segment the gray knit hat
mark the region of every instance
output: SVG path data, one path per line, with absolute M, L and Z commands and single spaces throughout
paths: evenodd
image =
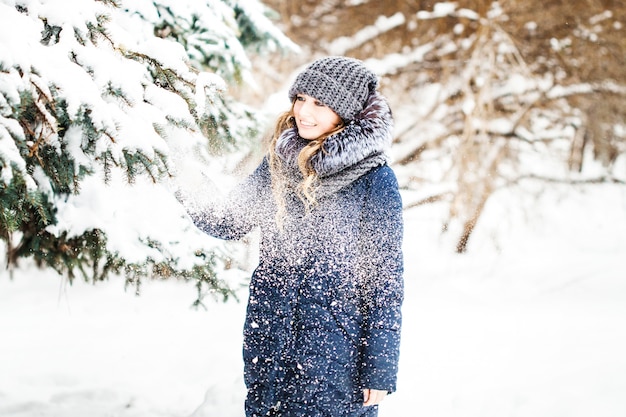
M 353 119 L 362 111 L 370 93 L 374 91 L 378 84 L 377 76 L 365 67 L 362 61 L 352 58 L 335 56 L 322 58 L 315 61 L 299 74 L 289 91 L 289 99 L 293 102 L 297 94 L 305 94 L 315 98 L 323 103 L 334 111 L 345 121 L 349 121 Z

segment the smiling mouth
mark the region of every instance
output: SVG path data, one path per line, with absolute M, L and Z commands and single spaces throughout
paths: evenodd
M 300 125 L 304 127 L 313 127 L 317 125 L 314 123 L 301 120 L 300 121 Z

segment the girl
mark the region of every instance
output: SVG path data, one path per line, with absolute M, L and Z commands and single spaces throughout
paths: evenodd
M 207 233 L 223 239 L 239 239 L 255 227 L 260 227 L 260 261 L 251 278 L 244 332 L 244 378 L 248 390 L 245 407 L 247 417 L 336 417 L 377 416 L 377 406 L 386 394 L 396 389 L 403 293 L 402 206 L 395 175 L 387 163 L 385 152 L 391 143 L 392 116 L 386 100 L 377 92 L 378 78 L 358 60 L 344 57 L 328 57 L 312 62 L 296 79 L 289 92 L 292 108 L 278 119 L 268 153 L 258 168 L 232 192 L 221 210 L 214 207 L 190 214 L 196 225 Z

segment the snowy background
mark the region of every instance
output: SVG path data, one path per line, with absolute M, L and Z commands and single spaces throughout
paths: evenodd
M 554 187 L 536 201 L 535 217 L 530 222 L 506 194 L 491 201 L 466 255 L 451 255 L 450 244 L 438 229 L 441 223 L 436 205 L 406 211 L 406 298 L 398 391 L 382 403 L 379 416 L 498 417 L 506 416 L 539 417 L 623 417 L 626 413 L 626 281 L 623 274 L 626 255 L 626 193 L 622 187 L 606 185 L 587 188 Z M 195 296 L 194 286 L 175 281 L 145 281 L 140 297 L 130 289 L 124 291 L 121 277 L 92 285 L 77 281 L 72 286 L 54 273 L 23 267 L 10 279 L 6 270 L 0 271 L 0 416 L 22 417 L 243 416 L 244 389 L 242 380 L 241 335 L 245 305 L 245 289 L 239 295 L 242 302 L 207 303 L 207 310 L 189 308 Z
M 541 18 L 563 15 L 555 12 L 538 15 L 530 2 L 519 0 L 507 15 L 495 1 L 486 27 L 512 30 L 513 37 L 485 29 L 477 39 L 460 21 L 451 32 L 436 19 L 477 19 L 452 1 L 434 4 L 432 13 L 360 14 L 362 21 L 339 14 L 368 3 L 360 0 L 322 14 L 296 10 L 318 19 L 289 18 L 299 33 L 312 37 L 319 53 L 343 53 L 362 45 L 361 56 L 371 56 L 370 41 L 385 33 L 397 38 L 394 28 L 406 27 L 408 43 L 368 63 L 383 77 L 405 72 L 407 84 L 386 82 L 387 92 L 393 97 L 399 135 L 394 152 L 397 161 L 441 137 L 448 139 L 408 163 L 396 165 L 407 205 L 446 192 L 473 200 L 483 184 L 496 185 L 462 256 L 452 253 L 459 239 L 458 224 L 440 234 L 451 205 L 443 202 L 406 210 L 406 295 L 398 391 L 383 402 L 379 416 L 497 417 L 626 417 L 626 201 L 623 117 L 617 112 L 602 118 L 602 108 L 623 109 L 621 102 L 610 101 L 624 95 L 622 61 L 606 57 L 623 56 L 623 19 L 618 11 L 597 11 L 598 4 L 563 4 L 579 21 L 562 34 Z M 125 164 L 105 187 L 97 153 L 81 142 L 87 134 L 98 138 L 97 151 L 114 155 L 167 153 L 171 157 L 146 168 L 154 175 L 166 168 L 187 184 L 205 175 L 224 188 L 237 179 L 221 175 L 235 170 L 211 158 L 187 159 L 206 147 L 206 140 L 190 111 L 190 105 L 229 122 L 215 136 L 243 143 L 262 118 L 238 101 L 214 101 L 222 87 L 214 72 L 228 83 L 254 69 L 282 85 L 293 70 L 249 61 L 245 47 L 266 55 L 269 51 L 298 49 L 264 18 L 259 2 L 248 0 L 240 29 L 232 11 L 195 0 L 133 1 L 125 12 L 96 0 L 0 0 L 0 163 L 16 168 L 0 172 L 4 186 L 16 175 L 23 175 L 29 188 L 51 198 L 58 222 L 45 226 L 48 232 L 78 236 L 94 227 L 107 233 L 107 250 L 143 267 L 149 258 L 156 262 L 178 260 L 172 267 L 181 272 L 201 261 L 191 255 L 199 248 L 225 249 L 190 226 L 168 187 L 139 176 L 132 187 L 123 181 Z M 91 284 L 36 269 L 24 258 L 12 272 L 4 268 L 6 248 L 0 242 L 0 417 L 242 417 L 245 391 L 242 380 L 241 335 L 247 293 L 244 285 L 228 303 L 206 300 L 206 309 L 192 309 L 197 288 L 181 281 L 143 281 L 139 297 L 122 276 Z M 64 158 L 95 172 L 80 181 L 80 193 L 52 193 L 52 183 L 36 163 L 32 173 L 19 150 L 33 145 L 23 129 L 25 119 L 55 146 L 66 143 Z M 70 109 L 91 109 L 74 117 L 68 135 L 40 121 L 60 116 L 38 107 L 42 120 L 29 120 L 19 113 L 24 92 L 39 104 L 65 99 Z M 555 65 L 540 73 L 529 72 L 510 39 L 528 39 L 532 45 L 536 29 L 556 52 L 584 43 L 583 54 L 560 54 L 558 60 L 543 48 L 524 50 L 531 68 L 535 58 Z M 612 137 L 618 157 L 605 167 L 593 159 L 602 148 L 575 147 L 586 120 L 606 127 L 597 140 Z M 152 60 L 135 59 L 146 54 L 174 73 L 190 103 L 162 88 Z M 537 94 L 551 98 L 545 107 L 534 108 L 526 126 L 509 133 L 519 110 L 536 101 Z M 432 64 L 449 62 L 452 50 L 462 66 L 443 81 L 427 76 Z M 461 130 L 468 121 L 494 128 L 468 149 Z M 495 139 L 509 146 L 510 160 L 498 161 L 496 174 L 488 169 Z M 283 110 L 286 94 L 280 91 L 277 104 L 265 95 L 279 88 L 257 87 L 266 109 Z M 561 98 L 588 92 L 589 114 Z M 509 115 L 481 113 L 480 100 L 511 108 Z M 155 35 L 155 29 L 182 29 L 176 41 L 188 45 L 188 49 Z M 196 75 L 183 61 L 201 67 L 213 56 L 229 58 Z M 255 262 L 248 262 L 246 270 L 223 276 L 234 284 L 245 282 Z M 330 40 L 321 35 L 338 33 L 328 22 L 350 29 L 346 36 Z M 89 36 L 103 24 L 111 42 Z M 562 59 L 570 60 L 571 75 L 563 79 Z M 251 31 L 245 45 L 239 45 L 239 30 Z M 484 58 L 495 54 L 503 60 L 497 67 Z M 569 155 L 580 156 L 580 170 L 571 165 Z M 444 31 L 433 37 L 428 21 Z M 161 241 L 161 252 L 144 242 Z M 310 60 L 306 53 L 284 61 Z M 327 13 L 338 13 L 336 19 L 320 19 Z M 526 181 L 532 174 L 548 181 Z M 179 23 L 192 21 L 200 25 L 192 28 Z M 609 183 L 573 186 L 584 181 Z M 322 10 L 336 2 L 318 2 Z M 50 152 L 52 165 L 62 159 Z M 451 165 L 452 159 L 473 164 Z

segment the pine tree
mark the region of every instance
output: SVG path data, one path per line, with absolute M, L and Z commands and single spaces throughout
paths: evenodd
M 213 151 L 229 149 L 257 133 L 259 125 L 253 111 L 227 95 L 226 84 L 252 82 L 248 54 L 261 50 L 278 50 L 294 47 L 267 19 L 265 8 L 254 0 L 245 2 L 246 8 L 233 1 L 131 1 L 132 8 L 114 0 L 85 0 L 68 9 L 59 1 L 0 1 L 0 236 L 6 247 L 7 266 L 14 267 L 21 258 L 32 258 L 38 266 L 51 267 L 72 279 L 78 274 L 86 279 L 101 280 L 113 273 L 125 275 L 129 283 L 138 285 L 143 277 L 177 277 L 196 281 L 199 293 L 217 292 L 227 297 L 232 291 L 215 273 L 221 258 L 214 242 L 192 228 L 180 207 L 171 218 L 157 218 L 155 222 L 175 225 L 170 235 L 159 234 L 158 227 L 140 229 L 136 220 L 151 213 L 135 212 L 131 193 L 119 186 L 120 178 L 131 184 L 160 184 L 172 174 L 171 153 L 183 150 L 197 162 L 208 163 Z M 176 205 L 172 196 L 163 186 L 150 189 L 153 206 Z M 117 218 L 126 218 L 124 226 L 115 222 Z

